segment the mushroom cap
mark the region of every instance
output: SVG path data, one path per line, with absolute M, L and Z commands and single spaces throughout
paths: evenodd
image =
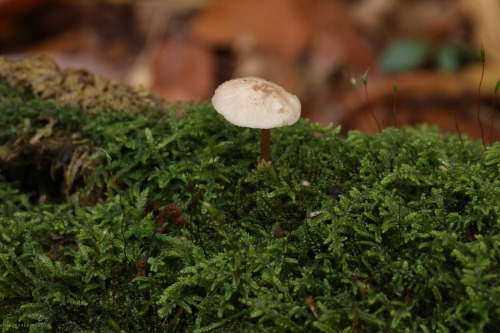
M 212 101 L 213 105 L 217 112 L 224 116 L 225 119 L 235 125 L 243 127 L 266 129 L 291 125 L 299 119 L 301 114 L 301 105 L 299 99 L 294 95 L 287 92 L 280 86 L 272 82 L 256 77 L 245 77 L 227 81 L 220 85 L 215 91 Z

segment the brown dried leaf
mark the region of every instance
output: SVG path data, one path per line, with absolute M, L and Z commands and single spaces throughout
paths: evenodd
M 260 1 L 250 0 L 219 0 L 213 2 L 211 6 L 195 19 L 192 26 L 193 36 L 197 39 L 213 45 L 228 47 L 234 45 L 242 38 L 251 38 L 260 49 L 286 60 L 292 61 L 298 59 L 310 40 L 311 30 L 304 20 L 296 1 L 280 0 L 267 0 L 264 6 Z
M 305 299 L 305 303 L 306 305 L 310 310 L 313 314 L 316 319 L 318 319 L 317 312 L 317 308 L 315 304 L 314 299 L 312 296 L 307 296 Z
M 89 151 L 88 151 L 87 147 L 83 146 L 78 146 L 74 151 L 71 159 L 65 170 L 64 174 L 65 182 L 66 180 L 65 187 L 65 195 L 68 200 L 69 198 L 71 189 L 76 178 L 88 164 Z
M 43 128 L 39 129 L 36 130 L 36 134 L 30 139 L 29 144 L 33 145 L 37 144 L 40 140 L 40 139 L 44 137 L 48 137 L 52 135 L 53 128 L 54 126 L 57 122 L 57 120 L 51 117 L 48 117 L 49 121 L 49 123 L 45 126 Z

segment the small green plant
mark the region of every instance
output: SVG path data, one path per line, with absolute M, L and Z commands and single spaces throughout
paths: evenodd
M 480 60 L 481 58 L 482 67 L 481 76 L 478 87 L 478 97 L 477 108 L 477 118 L 481 133 L 482 144 L 483 144 L 484 149 L 486 149 L 486 145 L 484 135 L 484 131 L 482 123 L 480 117 L 481 94 L 481 89 L 482 83 L 484 76 L 485 56 L 485 50 L 483 45 L 481 45 Z
M 363 74 L 362 79 L 364 86 L 365 95 L 367 104 L 368 104 L 370 115 L 371 113 L 372 117 L 376 124 L 379 132 L 381 132 L 381 127 L 375 115 L 371 106 L 372 105 L 369 105 L 370 102 L 368 96 L 367 84 L 368 74 L 369 69 Z
M 395 81 L 393 84 L 393 104 L 392 111 L 393 115 L 394 127 L 396 128 L 398 127 L 397 114 L 397 95 L 398 91 L 397 84 Z
M 0 82 L 0 125 L 0 148 L 21 136 L 32 137 L 47 124 L 40 117 L 50 116 L 57 120 L 54 129 L 68 134 L 81 133 L 91 146 L 90 160 L 98 162 L 86 180 L 76 185 L 68 201 L 39 203 L 41 194 L 34 185 L 26 190 L 2 162 L 0 185 L 0 327 L 3 332 L 31 331 L 84 332 L 155 331 L 178 332 L 375 332 L 494 331 L 500 324 L 500 289 L 498 281 L 500 245 L 500 143 L 494 143 L 484 151 L 481 143 L 463 138 L 463 146 L 456 134 L 444 134 L 429 126 L 384 129 L 374 137 L 352 130 L 345 138 L 339 136 L 340 128 L 324 127 L 301 120 L 292 126 L 275 129 L 272 168 L 255 168 L 255 156 L 259 154 L 258 132 L 230 125 L 207 103 L 188 109 L 186 119 L 179 119 L 169 112 L 147 109 L 141 114 L 106 111 L 90 115 L 78 110 L 30 98 L 28 94 Z M 81 204 L 89 193 L 99 194 L 92 205 Z

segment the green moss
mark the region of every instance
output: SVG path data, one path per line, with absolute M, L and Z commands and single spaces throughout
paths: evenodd
M 443 134 L 428 125 L 398 130 L 390 128 L 372 137 L 353 130 L 345 139 L 338 135 L 340 129 L 322 128 L 302 120 L 293 126 L 272 130 L 272 167 L 257 167 L 259 131 L 231 126 L 208 103 L 189 109 L 187 119 L 177 119 L 170 113 L 149 109 L 140 114 L 104 112 L 93 115 L 24 96 L 21 92 L 0 83 L 0 146 L 17 136 L 32 135 L 44 125 L 39 116 L 57 117 L 57 128 L 70 133 L 77 131 L 90 141 L 94 159 L 101 162 L 67 203 L 39 205 L 33 195 L 16 188 L 16 181 L 4 175 L 0 182 L 0 326 L 4 332 L 29 331 L 131 331 L 354 332 L 441 332 L 490 331 L 500 326 L 500 233 L 500 144 L 496 143 L 483 154 L 482 144 L 466 139 L 463 147 L 456 134 Z M 173 213 L 165 215 L 162 234 L 157 230 L 160 212 L 172 203 L 181 209 L 186 222 L 175 226 Z M 80 206 L 79 199 L 96 187 L 103 190 L 96 205 Z M 274 237 L 277 229 L 284 229 L 284 238 Z M 317 319 L 312 312 L 311 295 L 317 311 Z

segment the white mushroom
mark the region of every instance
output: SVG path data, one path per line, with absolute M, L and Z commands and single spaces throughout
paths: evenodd
M 301 110 L 301 105 L 299 99 L 294 95 L 287 92 L 281 87 L 274 83 L 257 77 L 246 77 L 227 81 L 219 86 L 215 91 L 212 101 L 213 105 L 217 112 L 224 116 L 226 120 L 237 126 L 261 129 L 261 161 L 270 161 L 270 129 L 272 128 L 292 125 L 300 118 Z

